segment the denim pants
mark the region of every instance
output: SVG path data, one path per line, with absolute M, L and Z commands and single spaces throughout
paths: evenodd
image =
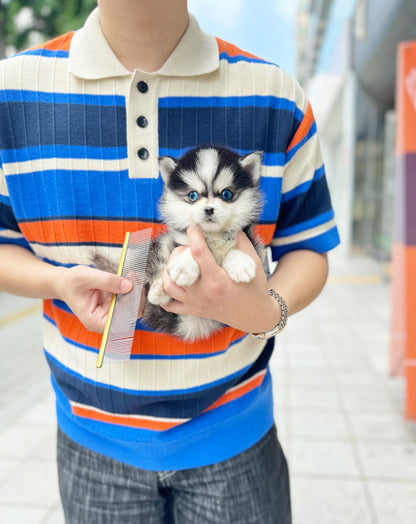
M 291 524 L 291 513 L 287 462 L 273 427 L 255 446 L 237 456 L 217 464 L 186 470 L 155 472 L 139 469 L 93 452 L 70 440 L 65 434 L 58 430 L 58 467 L 60 492 L 67 524 L 225 524 Z

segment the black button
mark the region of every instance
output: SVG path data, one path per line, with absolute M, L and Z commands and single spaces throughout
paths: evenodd
M 137 87 L 138 91 L 143 94 L 147 92 L 149 88 L 147 83 L 144 81 L 140 81 L 139 83 L 138 81 Z
M 149 158 L 149 152 L 146 148 L 142 148 L 138 150 L 138 155 L 141 160 L 145 160 Z
M 148 126 L 148 121 L 146 117 L 142 116 L 141 116 L 139 117 L 138 117 L 136 122 L 139 127 L 144 128 Z

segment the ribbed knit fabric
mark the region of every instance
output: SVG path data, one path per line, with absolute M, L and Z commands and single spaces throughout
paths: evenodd
M 338 239 L 312 112 L 298 84 L 280 68 L 202 32 L 194 18 L 178 47 L 161 70 L 153 74 L 125 70 L 105 42 L 95 11 L 81 31 L 65 35 L 0 63 L 0 242 L 22 245 L 48 263 L 69 267 L 77 264 L 90 264 L 94 253 L 101 253 L 118 261 L 125 231 L 135 231 L 152 226 L 154 235 L 163 230 L 157 210 L 163 184 L 157 169 L 157 157 L 168 154 L 176 158 L 191 147 L 211 145 L 227 147 L 243 154 L 255 151 L 263 152 L 262 190 L 264 194 L 264 207 L 257 230 L 276 260 L 287 251 L 301 248 L 324 252 L 338 245 Z M 44 348 L 56 393 L 59 426 L 70 438 L 96 451 L 141 468 L 156 470 L 184 469 L 222 461 L 245 450 L 259 440 L 273 424 L 273 401 L 268 363 L 274 347 L 228 326 L 208 339 L 189 344 L 171 336 L 155 333 L 138 321 L 131 359 L 96 369 L 95 364 L 101 336 L 88 331 L 59 299 L 44 301 Z M 135 122 L 139 116 L 145 116 L 149 124 L 144 129 Z M 136 152 L 144 147 L 150 155 L 143 161 Z

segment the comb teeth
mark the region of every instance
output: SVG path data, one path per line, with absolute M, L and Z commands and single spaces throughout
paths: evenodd
M 151 239 L 152 228 L 132 233 L 127 233 L 124 243 L 118 273 L 122 277 L 128 279 L 133 285 L 133 290 L 126 295 L 113 295 L 113 305 L 110 309 L 97 362 L 97 367 L 115 361 L 126 360 L 130 358 L 138 314 L 145 278 L 148 255 Z

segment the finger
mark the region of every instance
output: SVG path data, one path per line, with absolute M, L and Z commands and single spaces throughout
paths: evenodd
M 251 241 L 248 237 L 243 231 L 239 231 L 237 234 L 237 239 L 236 247 L 242 251 L 246 252 L 248 254 L 253 257 L 258 257 L 258 255 Z
M 185 300 L 187 295 L 187 291 L 182 287 L 176 284 L 171 278 L 168 271 L 166 266 L 162 275 L 162 284 L 164 292 L 171 297 L 174 301 L 181 301 Z
M 187 234 L 189 242 L 189 246 L 191 250 L 192 256 L 199 266 L 200 268 L 201 274 L 217 268 L 217 264 L 213 255 L 209 248 L 201 231 L 197 226 L 192 226 L 187 229 Z
M 113 294 L 125 294 L 131 291 L 134 285 L 127 279 L 114 274 L 99 270 L 94 270 L 93 268 L 89 276 L 89 280 L 91 289 L 97 289 Z M 91 273 L 94 271 L 94 274 Z

